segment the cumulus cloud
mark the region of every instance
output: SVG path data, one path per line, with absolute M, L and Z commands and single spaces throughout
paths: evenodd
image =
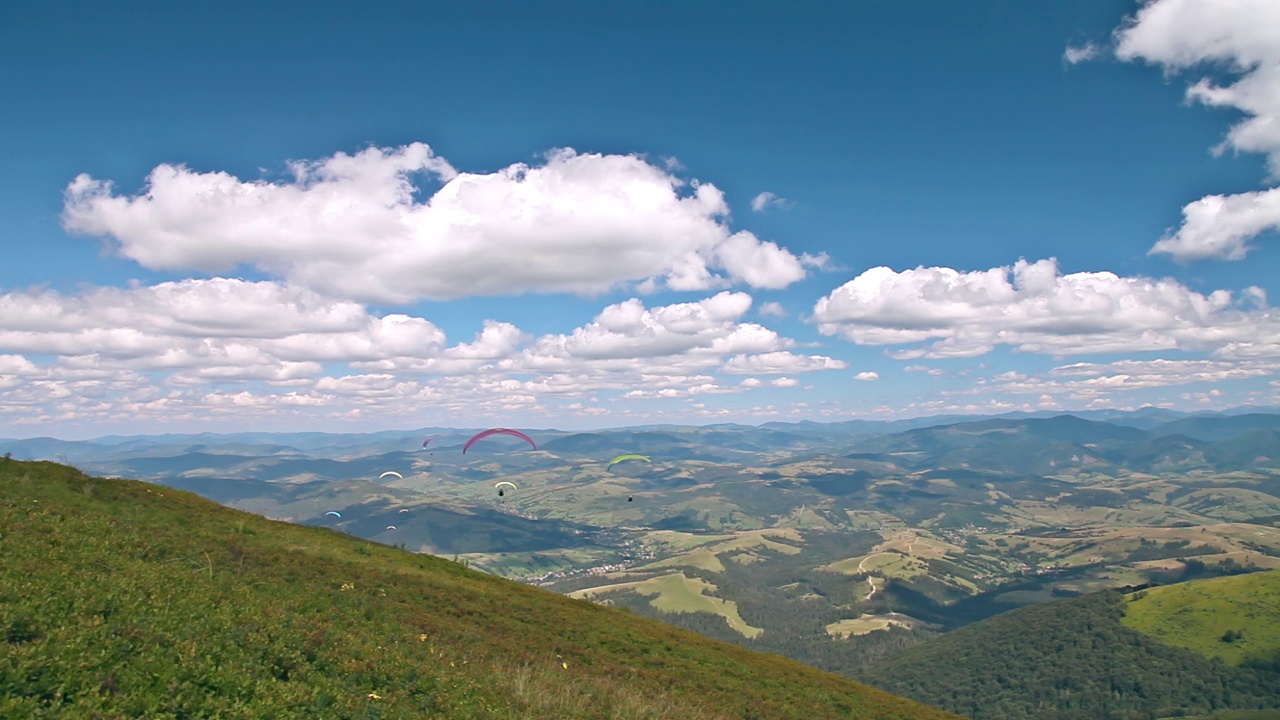
M 880 376 L 876 371 L 864 371 L 857 373 L 853 378 L 860 381 L 871 381 L 878 380 Z
M 1001 344 L 1032 353 L 1067 354 L 1168 349 L 1208 350 L 1233 342 L 1280 342 L 1280 315 L 1273 308 L 1243 309 L 1228 290 L 1219 290 L 1203 296 L 1174 280 L 1119 276 L 1109 272 L 1060 273 L 1054 258 L 1030 263 L 1020 259 L 1014 266 L 967 272 L 944 267 L 923 267 L 897 272 L 884 266 L 868 270 L 817 301 L 812 315 L 821 332 L 865 345 L 917 344 L 893 354 L 898 358 L 978 356 Z M 1247 300 L 1256 305 L 1258 293 L 1246 293 Z
M 1210 195 L 1190 203 L 1183 207 L 1183 222 L 1177 231 L 1162 238 L 1150 249 L 1149 254 L 1168 254 L 1180 261 L 1214 258 L 1228 260 L 1242 260 L 1251 249 L 1248 242 L 1266 231 L 1280 229 L 1280 187 L 1267 190 L 1231 195 Z
M 1204 382 L 1219 382 L 1269 376 L 1280 369 L 1280 363 L 1238 362 L 1218 360 L 1177 360 L 1158 358 L 1148 360 L 1128 359 L 1105 363 L 1075 363 L 1056 367 L 1049 372 L 1050 377 L 1082 378 L 1084 382 L 1098 384 L 1124 385 L 1128 387 L 1159 387 Z
M 1064 62 L 1073 65 L 1093 59 L 1099 54 L 1100 50 L 1099 46 L 1091 41 L 1081 46 L 1068 46 L 1064 51 L 1063 58 Z
M 1181 359 L 1154 358 L 1150 359 L 1124 359 L 1111 362 L 1085 362 L 1060 365 L 1043 374 L 1026 374 L 1015 371 L 1002 372 L 990 377 L 978 379 L 966 388 L 945 391 L 940 394 L 949 396 L 1034 395 L 1040 404 L 1047 407 L 1138 407 L 1143 405 L 1167 403 L 1171 387 L 1191 385 L 1212 386 L 1213 397 L 1229 397 L 1218 388 L 1229 389 L 1239 404 L 1242 393 L 1280 370 L 1280 362 L 1259 360 Z
M 762 316 L 771 317 L 786 317 L 786 311 L 780 302 L 771 301 L 762 304 L 757 312 Z
M 516 412 L 544 412 L 570 398 L 577 406 L 572 414 L 599 414 L 601 403 L 625 399 L 684 399 L 763 386 L 763 381 L 726 384 L 719 378 L 741 366 L 764 374 L 794 374 L 843 364 L 820 356 L 793 355 L 784 349 L 796 343 L 761 325 L 743 320 L 753 305 L 748 293 L 724 291 L 697 301 L 647 307 L 635 298 L 606 306 L 593 320 L 569 332 L 534 336 L 509 323 L 489 320 L 468 340 L 449 343 L 441 330 L 424 318 L 402 314 L 374 315 L 363 305 L 329 299 L 311 290 L 275 282 L 213 278 L 130 288 L 91 288 L 73 296 L 40 289 L 0 294 L 0 418 L 17 417 L 19 422 L 133 418 L 172 420 L 229 417 L 240 411 L 273 417 L 392 418 L 431 408 L 431 412 L 470 418 Z
M 817 370 L 842 369 L 848 366 L 844 361 L 821 355 L 805 355 L 793 353 L 789 351 L 775 351 L 756 354 L 739 354 L 729 359 L 722 368 L 726 372 L 740 374 L 773 374 L 803 372 Z
M 519 362 L 529 367 L 569 371 L 578 367 L 578 362 L 647 359 L 691 353 L 712 356 L 729 351 L 770 350 L 785 343 L 775 332 L 757 324 L 737 322 L 750 308 L 753 299 L 745 293 L 726 291 L 699 301 L 647 308 L 639 299 L 634 298 L 608 306 L 591 322 L 568 333 L 544 335 L 524 352 Z
M 151 172 L 142 193 L 117 195 L 112 183 L 81 174 L 66 189 L 63 222 L 68 231 L 113 238 L 121 254 L 149 268 L 219 273 L 247 265 L 329 296 L 386 303 L 532 292 L 596 293 L 647 280 L 675 290 L 703 290 L 740 283 L 759 288 L 780 288 L 796 282 L 824 258 L 799 257 L 774 243 L 727 226 L 728 208 L 722 192 L 712 184 L 685 180 L 634 155 L 579 154 L 571 149 L 553 151 L 540 166 L 519 163 L 489 174 L 458 172 L 422 142 L 395 148 L 375 148 L 292 165 L 293 177 L 283 180 L 243 180 L 224 172 L 199 172 L 182 166 L 160 165 Z M 427 200 L 416 199 L 431 183 L 442 184 Z
M 1188 88 L 1187 99 L 1210 106 L 1235 108 L 1245 117 L 1231 127 L 1224 142 L 1215 149 L 1265 153 L 1273 177 L 1280 176 L 1280 4 L 1270 0 L 1151 0 L 1116 33 L 1116 56 L 1125 61 L 1141 60 L 1161 66 L 1168 72 L 1182 71 L 1204 63 L 1226 69 L 1236 80 L 1223 86 L 1206 77 Z M 1210 258 L 1238 260 L 1248 253 L 1247 241 L 1265 231 L 1280 229 L 1280 196 L 1273 190 L 1230 196 L 1210 196 L 1186 205 L 1182 227 L 1153 246 L 1152 253 L 1167 253 L 1179 260 Z
M 752 209 L 756 212 L 762 212 L 770 207 L 777 207 L 786 208 L 791 206 L 791 203 L 786 199 L 778 196 L 771 192 L 765 192 L 760 193 L 752 199 L 751 204 Z
M 330 300 L 308 290 L 273 283 L 217 278 L 205 280 L 186 280 L 133 289 L 95 288 L 75 297 L 51 291 L 10 292 L 0 296 L 0 347 L 23 353 L 70 356 L 92 355 L 131 362 L 133 368 L 174 368 L 218 364 L 239 368 L 253 363 L 253 359 L 273 356 L 283 361 L 358 360 L 396 352 L 429 352 L 445 340 L 442 332 L 428 321 L 403 315 L 372 316 L 359 304 Z

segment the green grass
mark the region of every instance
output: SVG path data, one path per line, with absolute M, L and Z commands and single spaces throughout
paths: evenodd
M 1280 710 L 1223 710 L 1211 715 L 1171 715 L 1160 720 L 1280 720 Z
M 734 630 L 749 638 L 758 637 L 764 630 L 749 625 L 740 616 L 736 603 L 706 594 L 717 589 L 715 585 L 699 578 L 690 578 L 681 572 L 654 577 L 640 581 L 622 583 L 591 588 L 570 593 L 571 597 L 590 598 L 609 593 L 623 591 L 632 591 L 652 598 L 649 602 L 654 608 L 667 613 L 693 613 L 702 612 L 722 616 Z
M 1178 720 L 1280 720 L 1280 708 L 1271 710 L 1225 710 L 1210 715 L 1176 716 Z
M 694 720 L 718 718 L 938 718 L 954 716 L 785 659 L 718 642 L 661 623 L 470 570 L 459 564 L 353 538 L 336 531 L 277 522 L 217 505 L 188 493 L 132 481 L 94 479 L 54 463 L 0 463 L 0 718 L 635 718 Z
M 1203 714 L 1224 709 L 1247 710 L 1280 707 L 1280 668 L 1231 666 L 1186 648 L 1167 644 L 1122 623 L 1129 604 L 1120 592 L 1111 590 L 1089 595 L 1026 606 L 963 627 L 866 667 L 862 676 L 879 686 L 977 718 L 1004 718 L 1008 720 L 1082 720 L 1086 718 L 1147 718 Z
M 1280 571 L 1273 571 L 1199 580 L 1152 588 L 1129 595 L 1124 624 L 1167 644 L 1188 648 L 1207 656 L 1220 658 L 1234 666 L 1252 658 L 1268 658 L 1280 651 Z M 1230 632 L 1242 635 L 1228 642 L 1223 639 Z

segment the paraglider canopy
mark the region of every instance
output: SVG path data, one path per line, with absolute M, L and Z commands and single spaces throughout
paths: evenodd
M 465 454 L 470 447 L 475 443 L 480 440 L 495 434 L 506 434 L 521 438 L 527 442 L 535 449 L 537 449 L 536 443 L 529 436 L 522 432 L 517 430 L 506 428 L 492 428 L 480 432 L 472 437 L 464 444 L 462 452 Z
M 613 465 L 628 460 L 640 460 L 651 464 L 651 461 L 649 457 L 641 454 L 628 453 L 619 455 L 610 460 L 606 469 L 611 469 Z
M 432 437 L 428 437 L 423 440 L 421 447 L 426 448 L 433 438 Z
M 328 516 L 331 515 L 340 518 L 342 517 L 340 513 L 336 511 L 329 511 L 324 515 Z
M 396 526 L 392 525 L 388 525 L 386 529 L 389 530 L 395 530 L 397 529 Z
M 410 512 L 409 509 L 405 508 L 403 508 L 399 510 L 399 513 L 403 514 L 404 513 L 408 513 Z
M 379 481 L 384 478 L 389 476 L 393 476 L 400 479 L 403 479 L 403 476 L 397 472 L 393 471 L 387 471 L 378 476 Z
M 508 481 L 502 481 L 495 484 L 495 488 L 498 490 L 498 494 L 501 498 L 504 494 L 504 487 L 509 487 L 512 491 L 518 489 L 516 485 Z

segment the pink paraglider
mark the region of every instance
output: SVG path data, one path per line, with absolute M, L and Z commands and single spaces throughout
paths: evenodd
M 465 454 L 470 447 L 475 443 L 480 440 L 495 434 L 506 434 L 518 437 L 526 441 L 535 449 L 537 449 L 536 443 L 527 435 L 517 430 L 506 428 L 492 428 L 478 433 L 472 437 L 464 444 L 462 452 Z

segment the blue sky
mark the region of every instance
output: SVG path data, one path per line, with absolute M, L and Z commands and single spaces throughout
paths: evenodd
M 813 3 L 484 3 L 449 10 L 416 3 L 316 3 L 306 12 L 242 2 L 180 8 L 163 3 L 18 2 L 0 8 L 0 243 L 0 435 L 85 435 L 162 430 L 371 429 L 425 425 L 587 427 L 667 422 L 742 422 L 1155 405 L 1191 409 L 1280 404 L 1280 315 L 1268 302 L 1279 293 L 1280 13 L 1269 0 L 1155 0 L 1151 2 Z

